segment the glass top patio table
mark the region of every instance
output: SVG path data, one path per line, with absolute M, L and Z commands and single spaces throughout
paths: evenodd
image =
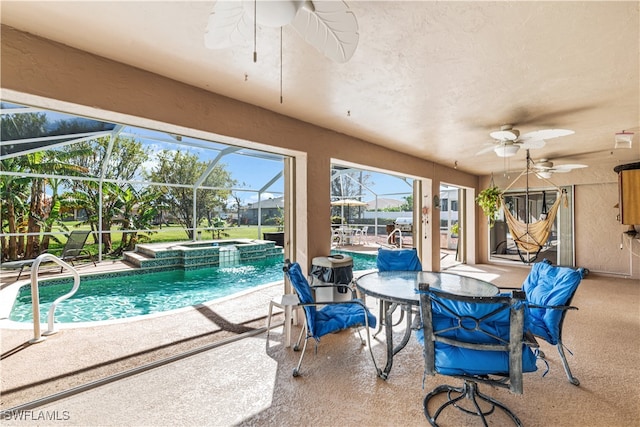
M 499 292 L 499 288 L 493 284 L 479 279 L 450 273 L 421 271 L 385 271 L 365 274 L 356 280 L 357 287 L 365 294 L 388 301 L 404 304 L 419 305 L 419 296 L 417 291 L 419 283 L 428 283 L 430 288 L 453 294 L 467 296 L 496 296 Z
M 499 292 L 499 288 L 491 283 L 478 279 L 450 273 L 419 271 L 387 271 L 368 273 L 356 279 L 356 286 L 360 292 L 379 299 L 384 309 L 385 315 L 380 321 L 384 324 L 386 335 L 387 358 L 385 367 L 377 373 L 383 379 L 387 379 L 393 364 L 393 356 L 405 347 L 411 335 L 412 313 L 411 306 L 418 306 L 420 302 L 419 295 L 416 291 L 421 283 L 428 283 L 430 288 L 457 295 L 482 297 L 489 296 L 496 296 Z M 400 343 L 394 347 L 393 340 L 393 328 L 392 317 L 393 313 L 400 305 L 407 314 L 407 322 L 404 334 Z

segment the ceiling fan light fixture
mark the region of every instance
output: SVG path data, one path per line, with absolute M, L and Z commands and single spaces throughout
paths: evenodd
M 630 149 L 632 148 L 632 144 L 634 133 L 632 132 L 628 132 L 624 131 L 616 133 L 614 139 L 615 143 L 614 148 L 617 149 L 621 148 Z
M 518 145 L 512 144 L 509 144 L 505 145 L 500 145 L 495 147 L 494 150 L 496 154 L 500 157 L 511 157 L 515 155 L 518 151 L 520 147 Z
M 241 3 L 248 16 L 254 17 L 254 7 L 256 7 L 255 14 L 257 23 L 272 28 L 278 28 L 291 23 L 300 8 L 305 3 L 302 1 L 292 0 L 288 0 L 265 2 L 260 2 L 253 0 L 245 0 Z

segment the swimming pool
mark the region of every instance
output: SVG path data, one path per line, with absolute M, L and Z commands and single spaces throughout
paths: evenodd
M 120 319 L 163 312 L 199 304 L 221 298 L 265 284 L 283 280 L 283 257 L 273 257 L 268 259 L 246 263 L 241 262 L 234 266 L 220 267 L 190 270 L 177 270 L 120 276 L 112 273 L 108 277 L 96 278 L 89 276 L 82 277 L 81 285 L 75 295 L 59 304 L 55 313 L 56 322 L 63 323 L 91 322 Z M 69 291 L 72 286 L 71 280 L 43 280 L 39 288 L 40 298 L 40 319 L 46 319 L 50 306 L 55 299 Z M 8 318 L 16 322 L 33 322 L 30 285 L 21 286 Z M 355 270 L 365 270 L 375 268 L 376 256 L 342 251 L 338 251 L 353 256 Z
M 278 281 L 283 279 L 283 259 L 272 258 L 266 260 L 239 264 L 234 266 L 189 270 L 178 270 L 101 278 L 82 277 L 80 286 L 75 295 L 59 304 L 55 313 L 56 322 L 63 323 L 90 322 L 119 319 L 168 311 L 202 303 L 223 297 L 261 285 Z M 41 319 L 46 319 L 48 311 L 53 301 L 70 290 L 72 285 L 70 281 L 63 283 L 57 280 L 48 285 L 44 280 L 39 288 Z M 33 322 L 30 285 L 21 288 L 9 316 L 10 320 L 18 322 Z
M 347 255 L 352 257 L 353 263 L 353 270 L 356 271 L 363 270 L 376 269 L 377 255 L 373 254 L 354 252 L 352 251 L 336 250 L 331 250 L 331 255 L 340 254 Z

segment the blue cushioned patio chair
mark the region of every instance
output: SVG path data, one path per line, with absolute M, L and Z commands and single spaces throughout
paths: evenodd
M 298 263 L 292 263 L 286 259 L 284 270 L 297 294 L 300 301 L 299 307 L 304 307 L 305 320 L 302 330 L 294 347 L 294 351 L 298 351 L 304 335 L 304 342 L 301 355 L 298 364 L 293 370 L 293 376 L 297 377 L 300 373 L 300 369 L 307 345 L 309 339 L 314 339 L 316 345 L 315 350 L 317 354 L 317 345 L 322 336 L 349 328 L 356 327 L 363 345 L 367 344 L 377 375 L 380 372 L 374 358 L 370 343 L 369 328 L 376 327 L 376 318 L 369 311 L 362 301 L 355 299 L 344 301 L 316 302 L 313 297 L 312 290 Z M 367 335 L 367 341 L 363 340 L 360 331 L 360 327 L 364 327 Z M 334 286 L 328 284 L 323 286 Z
M 376 262 L 378 271 L 422 271 L 422 266 L 417 254 L 416 248 L 379 248 Z M 380 300 L 379 307 L 379 315 L 380 321 L 378 329 L 374 334 L 374 338 L 381 332 L 384 322 L 384 316 L 389 305 Z M 407 307 L 403 307 L 400 317 L 394 326 L 402 322 Z M 408 327 L 410 327 L 411 321 L 411 315 L 407 317 Z
M 575 385 L 580 385 L 579 380 L 572 375 L 564 351 L 564 346 L 562 340 L 562 330 L 566 314 L 570 310 L 577 310 L 577 307 L 571 306 L 571 302 L 580 283 L 587 271 L 582 268 L 575 269 L 567 267 L 552 266 L 550 262 L 546 259 L 541 262 L 533 264 L 530 272 L 523 284 L 522 289 L 525 292 L 530 314 L 527 327 L 533 335 L 540 338 L 557 347 L 569 382 Z M 539 357 L 545 358 L 544 352 L 539 352 Z
M 422 327 L 416 331 L 416 338 L 422 344 L 425 364 L 425 374 L 433 375 L 438 374 L 463 379 L 463 386 L 439 385 L 425 396 L 423 403 L 424 414 L 432 426 L 437 426 L 437 419 L 449 405 L 467 414 L 479 417 L 487 427 L 487 416 L 494 414 L 499 424 L 505 423 L 497 417 L 505 416 L 495 412 L 496 408 L 500 409 L 518 426 L 522 425 L 520 420 L 507 406 L 479 390 L 478 383 L 507 389 L 516 394 L 523 394 L 523 373 L 536 371 L 536 357 L 524 338 L 525 310 L 525 297 L 522 291 L 514 291 L 512 295 L 501 295 L 493 297 L 477 297 L 459 296 L 429 289 L 429 285 L 422 282 L 419 286 Z M 440 402 L 431 400 L 438 395 L 444 395 L 445 401 L 434 411 L 430 408 Z M 463 424 L 458 418 L 453 418 L 457 424 Z M 458 415 L 448 412 L 449 416 Z

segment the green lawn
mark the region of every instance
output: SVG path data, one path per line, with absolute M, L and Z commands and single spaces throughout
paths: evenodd
M 236 239 L 241 238 L 258 239 L 262 239 L 263 235 L 259 235 L 257 226 L 243 226 L 239 227 L 231 227 L 220 230 L 220 237 L 216 234 L 214 237 L 210 231 L 202 231 L 201 240 L 222 239 Z M 149 235 L 149 240 L 143 243 L 153 243 L 183 241 L 189 240 L 186 231 L 179 225 L 164 225 L 160 228 L 154 230 L 155 232 Z M 66 241 L 65 235 L 56 235 L 60 243 L 51 240 L 48 251 L 55 255 L 59 255 Z M 122 238 L 122 231 L 111 231 L 113 249 L 118 247 Z M 98 246 L 90 235 L 85 247 L 93 254 L 98 254 Z M 86 225 L 78 226 L 79 222 L 66 222 L 65 224 L 69 230 L 88 230 L 90 226 Z M 276 226 L 262 226 L 261 233 L 278 231 Z M 65 230 L 59 229 L 54 229 L 55 232 L 62 232 Z

